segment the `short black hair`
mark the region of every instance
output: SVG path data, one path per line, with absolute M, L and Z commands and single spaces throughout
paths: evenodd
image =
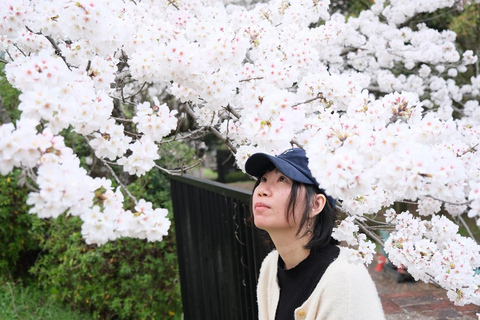
M 309 242 L 305 245 L 305 248 L 310 249 L 322 247 L 330 243 L 335 244 L 340 243 L 331 236 L 338 216 L 338 212 L 336 208 L 332 208 L 329 201 L 326 201 L 324 207 L 320 213 L 315 216 L 312 228 L 312 237 Z M 314 185 L 309 184 L 305 184 L 292 180 L 292 186 L 288 202 L 287 209 L 285 213 L 287 221 L 294 216 L 294 210 L 300 194 L 300 189 L 305 188 L 305 205 L 296 234 L 299 236 L 303 229 L 308 222 L 310 212 L 311 212 L 315 195 L 322 194 L 327 197 L 325 191 Z M 257 179 L 252 192 L 251 200 L 253 197 L 255 190 L 260 183 L 261 179 Z M 253 218 L 253 200 L 251 203 L 250 209 L 252 218 Z M 273 165 L 266 170 L 266 173 L 275 169 L 275 168 Z M 302 237 L 308 235 L 305 232 Z

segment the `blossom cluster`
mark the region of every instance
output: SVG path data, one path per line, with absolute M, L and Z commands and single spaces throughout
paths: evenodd
M 101 203 L 90 208 L 84 211 L 80 217 L 83 221 L 81 232 L 87 243 L 101 245 L 121 237 L 130 237 L 142 239 L 149 241 L 161 241 L 168 233 L 171 223 L 167 216 L 168 210 L 160 208 L 153 209 L 152 204 L 141 199 L 135 207 L 134 212 L 123 209 L 123 195 L 118 188 L 115 192 L 111 189 L 99 189 L 96 196 L 102 198 Z
M 480 275 L 476 271 L 480 263 L 480 253 L 477 245 L 473 239 L 467 237 L 463 237 L 458 234 L 458 226 L 444 216 L 434 216 L 429 220 L 422 220 L 408 212 L 396 213 L 391 208 L 387 215 L 389 222 L 395 224 L 396 229 L 389 237 L 384 246 L 389 258 L 395 265 L 404 265 L 415 279 L 427 282 L 434 280 L 442 286 L 448 289 L 447 296 L 458 305 L 473 304 L 480 304 Z
M 332 237 L 340 241 L 345 241 L 348 245 L 356 248 L 357 249 L 347 248 L 346 249 L 348 252 L 349 260 L 355 263 L 361 262 L 367 264 L 371 263 L 375 254 L 375 244 L 367 239 L 366 235 L 363 233 L 359 233 L 359 227 L 354 222 L 355 219 L 360 217 L 350 216 L 341 221 L 343 222 L 333 230 Z
M 363 215 L 376 213 L 398 201 L 418 202 L 418 214 L 432 219 L 426 222 L 401 214 L 389 220 L 398 227 L 389 242 L 393 262 L 405 264 L 420 280 L 434 279 L 448 290 L 451 298 L 459 303 L 480 303 L 472 297 L 478 278 L 471 276 L 471 269 L 478 267 L 478 245 L 456 235 L 457 231 L 444 219 L 437 216 L 442 208 L 454 217 L 466 213 L 480 225 L 480 122 L 480 76 L 473 76 L 469 83 L 461 84 L 456 80 L 478 59 L 471 50 L 458 52 L 453 31 L 437 31 L 421 23 L 410 27 L 403 24 L 417 14 L 455 6 L 455 1 L 379 0 L 355 17 L 329 12 L 329 0 L 270 1 L 243 6 L 210 0 L 148 1 L 107 1 L 65 0 L 60 7 L 56 1 L 24 0 L 5 0 L 0 5 L 0 50 L 5 53 L 7 79 L 21 93 L 19 109 L 22 113 L 17 123 L 0 125 L 0 174 L 7 174 L 16 166 L 34 173 L 36 188 L 28 197 L 32 212 L 42 217 L 54 217 L 64 212 L 80 216 L 83 220 L 82 233 L 88 243 L 102 244 L 123 235 L 161 241 L 170 224 L 164 209 L 153 209 L 152 205 L 140 199 L 134 208 L 126 209 L 121 189 L 113 190 L 110 181 L 91 177 L 61 136 L 63 131 L 72 131 L 87 141 L 95 155 L 105 165 L 118 166 L 130 174 L 141 175 L 156 167 L 161 143 L 177 126 L 177 111 L 152 93 L 163 91 L 183 103 L 198 126 L 213 129 L 236 149 L 237 164 L 242 169 L 248 156 L 255 152 L 280 153 L 294 143 L 306 149 L 312 173 L 328 193 L 337 198 L 349 216 L 335 229 L 334 236 L 358 248 L 350 255 L 366 262 L 372 261 L 373 246 L 354 224 L 364 220 Z M 398 246 L 409 236 L 419 238 L 419 246 L 406 245 L 413 255 Z M 150 87 L 149 102 L 136 95 L 146 82 Z M 463 117 L 453 117 L 454 109 L 463 105 Z M 127 103 L 136 104 L 132 111 L 122 112 Z M 435 251 L 442 252 L 449 260 L 441 260 Z M 451 261 L 460 263 L 453 271 Z M 429 258 L 419 258 L 425 252 Z
M 35 132 L 35 122 L 28 119 L 18 121 L 16 131 L 11 124 L 2 126 L 2 161 L 1 166 L 2 170 L 21 165 L 25 168 L 37 168 L 36 175 L 37 192 L 30 192 L 26 203 L 31 206 L 30 213 L 35 213 L 41 218 L 56 218 L 68 209 L 68 214 L 78 216 L 83 220 L 82 233 L 87 243 L 100 245 L 120 237 L 133 237 L 155 241 L 159 241 L 167 234 L 170 224 L 166 209 L 153 209 L 152 204 L 141 199 L 135 207 L 135 213 L 123 209 L 123 195 L 119 189 L 113 191 L 110 180 L 90 177 L 80 165 L 80 161 L 70 148 L 66 147 L 62 136 L 54 135 L 47 129 L 34 135 L 34 140 L 26 133 Z

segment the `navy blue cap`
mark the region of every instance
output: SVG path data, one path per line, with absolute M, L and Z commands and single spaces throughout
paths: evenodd
M 300 148 L 293 148 L 285 151 L 277 156 L 273 156 L 263 153 L 256 153 L 248 158 L 245 164 L 245 171 L 252 176 L 259 178 L 263 175 L 268 167 L 272 164 L 281 172 L 289 178 L 295 181 L 305 184 L 314 185 L 320 188 L 319 184 L 312 175 L 310 170 L 308 167 L 308 159 L 304 150 Z M 334 209 L 336 200 L 329 196 L 327 196 L 327 200 Z
M 293 148 L 285 151 L 281 154 L 277 156 L 273 156 L 263 153 L 256 153 L 248 158 L 245 165 L 245 169 L 247 173 L 258 178 L 264 174 L 268 166 L 272 164 L 282 173 L 292 180 L 306 184 L 311 184 L 319 186 L 308 167 L 308 159 L 304 150 L 300 148 Z

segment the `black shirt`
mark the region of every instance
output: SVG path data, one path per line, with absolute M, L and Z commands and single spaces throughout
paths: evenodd
M 319 248 L 311 249 L 309 256 L 292 269 L 286 270 L 284 268 L 285 264 L 279 255 L 277 276 L 280 289 L 280 295 L 275 320 L 290 320 L 294 319 L 294 315 L 295 309 L 301 306 L 309 297 L 315 288 L 328 267 L 339 255 L 340 249 L 336 246 L 332 244 L 327 245 Z

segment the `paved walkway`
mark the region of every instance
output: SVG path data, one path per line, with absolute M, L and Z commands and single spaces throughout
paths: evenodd
M 377 287 L 382 303 L 387 320 L 400 320 L 409 319 L 422 320 L 445 319 L 467 320 L 480 319 L 475 315 L 480 312 L 480 307 L 472 305 L 462 306 L 464 307 L 456 306 L 448 300 L 445 290 L 437 287 L 431 284 L 426 284 L 420 281 L 397 282 L 396 275 L 391 272 L 386 268 L 380 272 L 374 271 L 375 267 L 375 260 L 369 267 L 370 273 Z

